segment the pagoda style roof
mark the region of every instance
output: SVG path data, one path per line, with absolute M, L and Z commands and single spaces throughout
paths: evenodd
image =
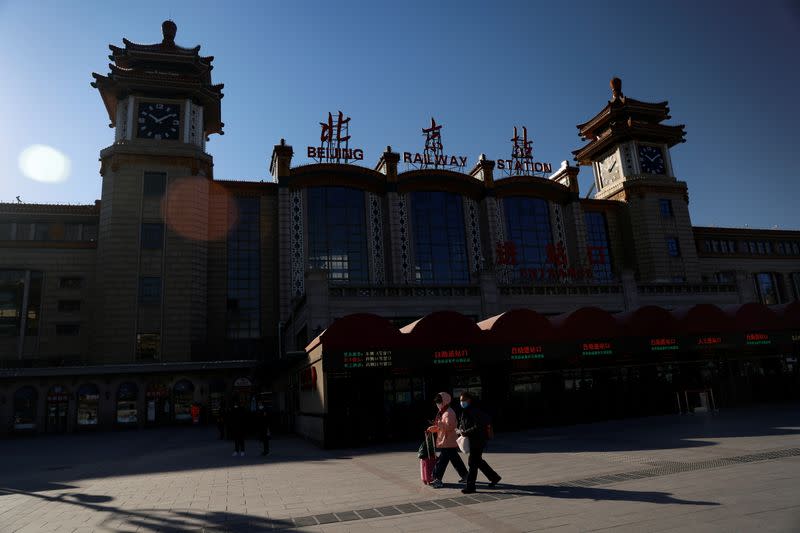
M 106 75 L 92 73 L 94 80 L 91 85 L 99 90 L 107 109 L 111 125 L 115 127 L 117 103 L 131 94 L 153 97 L 178 98 L 189 98 L 204 107 L 204 134 L 222 133 L 220 101 L 224 96 L 222 92 L 224 84 L 213 84 L 211 77 L 213 56 L 200 56 L 200 45 L 188 49 L 174 43 L 177 27 L 173 21 L 167 20 L 162 25 L 163 41 L 155 44 L 139 44 L 123 38 L 124 47 L 109 45 L 111 51 L 109 68 L 110 72 Z
M 669 147 L 685 141 L 685 125 L 668 126 L 660 123 L 671 118 L 667 101 L 650 103 L 623 96 L 620 78 L 613 78 L 611 82 L 612 98 L 602 110 L 588 121 L 576 126 L 582 139 L 590 141 L 587 145 L 572 152 L 579 164 L 591 164 L 592 157 L 605 151 L 610 145 L 632 139 L 667 143 Z

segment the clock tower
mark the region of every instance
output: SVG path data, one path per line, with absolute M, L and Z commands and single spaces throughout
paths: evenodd
M 700 281 L 699 267 L 688 208 L 688 191 L 686 183 L 676 179 L 669 150 L 677 144 L 685 142 L 685 130 L 683 125 L 669 125 L 661 123 L 671 118 L 667 102 L 651 103 L 639 101 L 623 95 L 621 79 L 615 77 L 611 80 L 612 98 L 596 116 L 577 127 L 580 137 L 589 143 L 573 152 L 579 164 L 593 167 L 596 191 L 595 198 L 627 202 L 632 231 L 629 237 L 634 247 L 639 278 L 643 282 L 680 281 Z
M 199 55 L 200 46 L 185 48 L 175 44 L 177 25 L 169 20 L 162 24 L 163 41 L 155 44 L 138 44 L 123 38 L 123 48 L 112 45 L 108 75 L 93 74 L 93 86 L 99 91 L 114 131 L 114 143 L 100 152 L 102 184 L 95 289 L 97 315 L 94 350 L 117 362 L 150 361 L 185 361 L 197 356 L 206 342 L 207 316 L 206 292 L 209 223 L 208 218 L 213 159 L 204 149 L 209 134 L 222 133 L 221 111 L 222 85 L 211 83 L 212 58 Z

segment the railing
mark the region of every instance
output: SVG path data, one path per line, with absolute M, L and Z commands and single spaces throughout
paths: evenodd
M 555 285 L 532 285 L 502 285 L 498 287 L 499 293 L 504 296 L 523 295 L 542 295 L 540 296 L 559 295 L 573 296 L 590 295 L 622 294 L 622 285 L 616 284 L 566 285 L 561 284 Z
M 682 283 L 652 283 L 648 284 L 641 284 L 637 285 L 637 291 L 641 294 L 709 294 L 732 293 L 737 293 L 738 291 L 736 284 L 726 283 L 702 283 L 698 284 Z
M 480 296 L 480 287 L 476 285 L 474 286 L 406 286 L 329 286 L 329 297 L 386 297 L 390 298 L 395 297 L 449 297 L 460 296 L 475 297 Z

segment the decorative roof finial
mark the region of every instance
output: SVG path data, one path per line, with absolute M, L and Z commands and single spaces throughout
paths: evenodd
M 162 44 L 169 45 L 175 45 L 175 38 L 177 30 L 177 25 L 171 20 L 167 20 L 162 23 L 162 31 L 163 39 Z
M 610 80 L 610 86 L 612 90 L 612 101 L 617 99 L 625 97 L 622 92 L 622 83 L 621 78 L 615 77 Z

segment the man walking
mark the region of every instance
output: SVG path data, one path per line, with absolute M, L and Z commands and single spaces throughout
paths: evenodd
M 460 397 L 460 404 L 462 408 L 462 412 L 456 433 L 469 439 L 469 454 L 468 463 L 469 469 L 466 482 L 466 486 L 461 492 L 467 494 L 476 492 L 475 486 L 478 468 L 485 475 L 490 482 L 488 486 L 492 488 L 501 480 L 501 476 L 494 471 L 483 458 L 483 454 L 487 441 L 488 416 L 473 406 L 473 396 L 468 392 L 463 392 Z

